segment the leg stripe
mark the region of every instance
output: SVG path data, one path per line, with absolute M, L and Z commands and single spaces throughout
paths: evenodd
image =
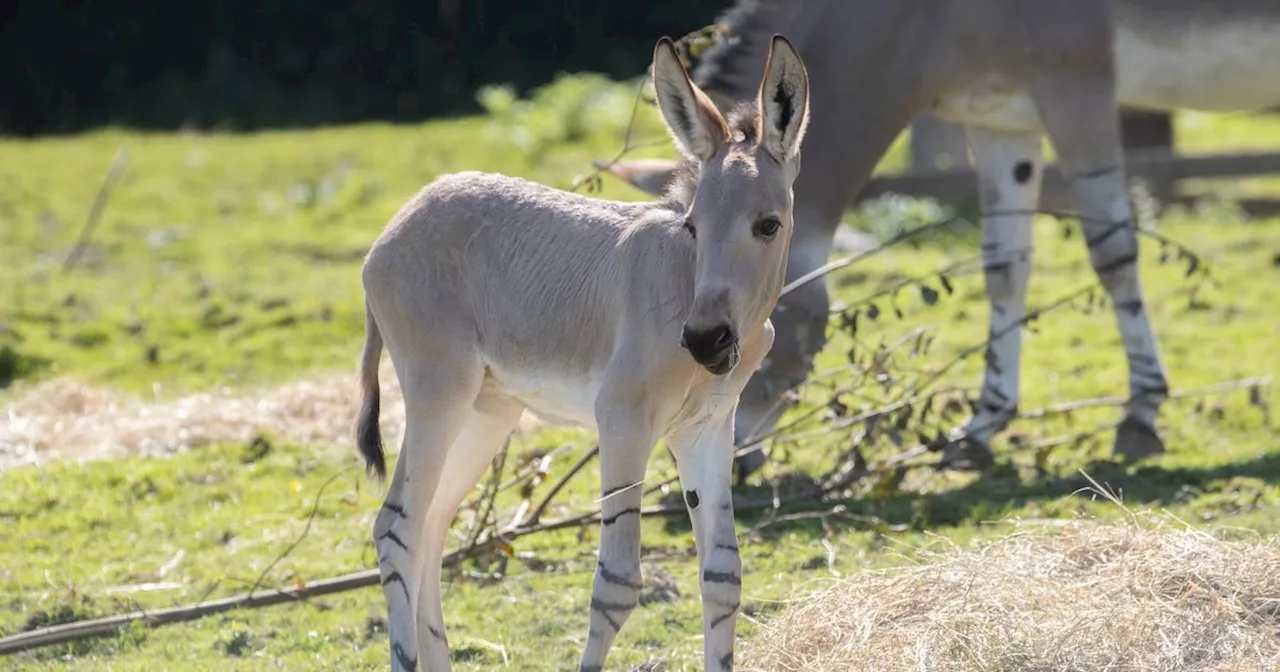
M 381 539 L 389 539 L 398 546 L 407 552 L 409 550 L 404 542 L 396 535 L 394 531 L 389 530 L 379 538 Z
M 1007 273 L 1011 266 L 1011 262 L 1007 261 L 998 261 L 985 264 L 984 267 L 984 273 Z
M 1099 275 L 1103 275 L 1126 266 L 1134 264 L 1137 260 L 1137 253 L 1124 256 L 1109 263 L 1095 268 L 1095 272 Z
M 732 651 L 731 651 L 720 658 L 719 663 L 722 670 L 733 670 L 733 660 L 734 656 Z
M 1086 239 L 1086 245 L 1090 248 L 1094 247 L 1103 242 L 1115 233 L 1129 228 L 1132 223 L 1128 220 L 1111 225 L 1111 226 L 1104 231 L 1096 235 Z
M 1072 177 L 1076 179 L 1087 179 L 1099 177 L 1122 170 L 1123 166 L 1119 164 L 1095 170 L 1076 174 Z
M 601 561 L 597 567 L 598 572 L 601 579 L 608 583 L 621 586 L 635 590 L 641 590 L 642 586 L 638 581 L 632 581 L 607 569 Z
M 711 621 L 710 626 L 712 630 L 737 613 L 739 606 L 740 605 L 736 603 L 730 607 L 726 607 L 728 610 L 723 614 L 717 617 Z
M 392 571 L 381 582 L 383 586 L 384 586 L 394 581 L 400 583 L 404 592 L 407 601 L 410 601 L 408 588 L 401 574 L 397 571 Z
M 627 612 L 634 608 L 634 604 L 609 603 L 593 598 L 590 604 L 591 609 L 600 614 L 609 624 L 615 632 L 620 631 L 621 624 L 610 615 L 609 611 L 620 611 Z
M 623 516 L 632 514 L 639 515 L 641 511 L 638 507 L 630 507 L 617 512 L 613 515 L 606 518 L 602 518 L 601 523 L 606 526 L 611 525 Z
M 718 572 L 710 570 L 703 570 L 702 580 L 713 583 L 728 583 L 736 585 L 741 585 L 741 578 L 735 572 Z
M 407 518 L 407 515 L 402 506 L 391 502 L 384 502 L 382 509 L 383 508 L 389 510 L 397 514 L 401 518 Z
M 609 489 L 604 492 L 601 499 L 606 499 L 613 495 L 628 489 L 635 487 L 641 483 L 633 483 Z
M 442 631 L 429 625 L 428 624 L 427 628 L 430 634 L 435 638 L 442 641 L 445 639 Z
M 416 657 L 410 657 L 399 642 L 393 642 L 391 648 L 399 664 L 406 670 L 413 672 L 417 670 L 417 661 Z
M 1126 310 L 1133 316 L 1137 316 L 1142 310 L 1143 306 L 1143 302 L 1140 298 L 1135 300 L 1123 302 L 1119 302 L 1115 304 L 1116 308 Z
M 733 544 L 717 543 L 715 546 L 716 549 L 737 552 L 740 550 L 738 546 Z

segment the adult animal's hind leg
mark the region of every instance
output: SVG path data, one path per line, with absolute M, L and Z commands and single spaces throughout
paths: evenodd
M 1138 246 L 1137 231 L 1126 183 L 1113 82 L 1107 77 L 1080 76 L 1037 82 L 1033 91 L 1046 128 L 1070 183 L 1093 269 L 1110 296 L 1126 354 L 1129 373 L 1129 399 L 1125 417 L 1119 426 L 1113 450 L 1116 454 L 1136 457 L 1164 452 L 1163 443 L 1154 429 L 1160 406 L 1169 394 L 1166 372 L 1145 306 L 1138 270 Z
M 517 424 L 524 409 L 518 402 L 482 393 L 475 403 L 461 432 L 449 450 L 427 516 L 420 557 L 422 574 L 417 613 L 417 637 L 426 647 L 426 670 L 449 670 L 451 664 L 442 612 L 441 577 L 441 561 L 449 528 L 461 502 L 480 480 L 496 454 Z
M 1022 328 L 1025 319 L 1027 290 L 1032 266 L 1032 225 L 1040 191 L 1042 166 L 1042 135 L 1038 132 L 1019 133 L 968 127 L 966 131 L 979 176 L 985 287 L 989 303 L 989 337 L 983 386 L 975 414 L 944 452 L 943 461 L 952 466 L 981 468 L 991 463 L 990 439 L 1005 428 L 1017 413 L 1019 398 Z
M 427 537 L 437 516 L 432 506 L 447 460 L 449 450 L 461 432 L 479 392 L 483 369 L 479 361 L 463 358 L 433 357 L 433 363 L 398 363 L 397 370 L 404 393 L 406 417 L 405 435 L 385 501 L 375 519 L 374 534 L 383 591 L 387 602 L 392 671 L 417 671 L 421 660 L 439 661 L 443 655 L 444 665 L 428 664 L 430 670 L 449 670 L 447 646 L 444 641 L 419 638 L 420 588 L 426 559 L 423 555 L 432 547 Z

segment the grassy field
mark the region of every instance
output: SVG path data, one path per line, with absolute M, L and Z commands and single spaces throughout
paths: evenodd
M 595 159 L 617 153 L 632 105 L 632 88 L 589 78 L 563 79 L 526 105 L 496 90 L 486 97 L 491 115 L 412 126 L 367 125 L 302 132 L 236 135 L 97 133 L 69 138 L 0 142 L 0 404 L 19 396 L 35 382 L 67 376 L 145 396 L 167 397 L 217 386 L 258 387 L 310 373 L 351 369 L 364 328 L 358 263 L 395 208 L 435 175 L 461 169 L 498 170 L 565 187 Z M 21 467 L 0 473 L 0 636 L 35 626 L 244 592 L 305 529 L 304 540 L 262 579 L 265 586 L 287 586 L 375 566 L 368 531 L 380 498 L 349 446 L 289 444 L 269 438 L 253 444 L 212 445 L 172 458 Z M 960 543 L 1008 531 L 1001 519 L 1122 515 L 1082 494 L 1082 468 L 1137 508 L 1161 508 L 1221 534 L 1280 533 L 1280 453 L 1275 426 L 1244 390 L 1170 402 L 1160 419 L 1169 454 L 1129 465 L 1109 460 L 1110 433 L 1035 456 L 1009 448 L 1116 420 L 1118 409 L 1102 408 L 1018 424 L 996 447 L 1004 466 L 983 476 L 913 472 L 895 487 L 859 486 L 825 516 L 771 521 L 754 514 L 740 515 L 747 604 L 741 636 L 792 596 L 859 569 L 901 562 L 937 535 Z M 1280 371 L 1280 321 L 1273 294 L 1280 281 L 1280 219 L 1247 220 L 1225 203 L 1193 212 L 1166 212 L 1159 231 L 1198 251 L 1217 284 L 1197 284 L 1184 277 L 1185 263 L 1162 263 L 1157 245 L 1145 246 L 1142 267 L 1150 311 L 1176 391 Z M 45 649 L 7 659 L 19 669 L 382 669 L 387 657 L 382 593 L 368 589 L 292 605 L 226 614 L 191 623 Z M 479 558 L 449 573 L 445 610 L 458 669 L 571 669 L 584 639 L 597 531 L 588 527 L 520 538 L 500 581 L 495 557 Z M 660 660 L 675 669 L 700 664 L 701 631 L 691 533 L 685 519 L 645 521 L 645 604 L 631 616 L 611 660 L 616 667 Z M 1108 308 L 1049 312 L 1025 338 L 1023 409 L 1124 392 L 1126 379 L 1119 339 Z M 914 288 L 902 294 L 900 319 L 881 301 L 882 317 L 861 323 L 859 349 L 922 329 L 935 336 L 930 352 L 897 363 L 903 371 L 929 373 L 986 336 L 986 309 L 980 275 L 956 273 L 953 294 L 927 306 Z M 852 305 L 898 282 L 977 254 L 970 237 L 939 237 L 875 257 L 832 278 L 837 298 Z M 1093 282 L 1082 242 L 1047 218 L 1036 229 L 1037 260 L 1031 303 L 1038 306 Z M 1280 146 L 1280 121 L 1273 117 L 1182 115 L 1177 130 L 1186 152 Z M 846 437 L 816 435 L 773 448 L 783 459 L 750 485 L 759 495 L 796 469 L 827 465 Z M 126 170 L 77 266 L 62 269 L 109 166 L 120 149 L 128 151 Z M 513 446 L 511 462 L 568 445 L 549 474 L 553 479 L 592 443 L 587 432 L 548 429 Z M 928 204 L 873 207 L 849 217 L 851 224 L 879 232 L 929 214 Z M 597 485 L 594 468 L 570 486 L 556 515 L 588 507 Z M 1228 197 L 1280 192 L 1274 179 L 1204 186 Z M 982 365 L 976 357 L 950 370 L 940 383 L 973 387 Z M 819 360 L 819 370 L 843 364 L 851 342 L 839 335 Z M 875 406 L 888 392 L 869 385 L 851 395 L 849 404 Z M 638 139 L 663 140 L 654 111 L 644 109 Z M 636 201 L 642 194 L 606 179 L 603 195 Z M 666 453 L 657 450 L 652 481 L 673 470 Z M 898 450 L 886 439 L 866 450 L 873 461 Z M 901 140 L 880 170 L 902 166 Z M 511 490 L 496 507 L 506 516 L 519 499 Z M 666 147 L 637 154 L 668 155 Z

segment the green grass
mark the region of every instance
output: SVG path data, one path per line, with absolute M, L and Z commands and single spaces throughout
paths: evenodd
M 525 110 L 498 94 L 489 101 L 496 116 L 408 126 L 365 125 L 312 132 L 206 136 L 109 131 L 63 139 L 0 142 L 0 348 L 15 385 L 0 392 L 0 403 L 38 380 L 67 375 L 132 391 L 170 395 L 219 385 L 252 386 L 352 366 L 363 330 L 358 260 L 395 208 L 435 174 L 462 169 L 500 170 L 566 187 L 591 159 L 616 153 L 630 108 L 630 89 L 571 79 L 564 109 L 540 102 Z M 19 468 L 0 473 L 0 636 L 38 625 L 242 593 L 302 533 L 319 497 L 309 534 L 265 579 L 268 586 L 285 586 L 374 567 L 368 529 L 382 494 L 362 476 L 353 449 L 268 443 L 210 446 L 177 457 Z M 1110 407 L 1016 425 L 995 447 L 1008 464 L 987 476 L 913 472 L 896 491 L 860 487 L 835 515 L 766 524 L 754 515 L 740 515 L 747 613 L 755 620 L 833 576 L 897 562 L 937 534 L 961 543 L 1010 529 L 990 522 L 1012 517 L 1119 516 L 1120 511 L 1079 494 L 1082 469 L 1115 489 L 1135 508 L 1165 508 L 1189 522 L 1222 531 L 1280 532 L 1280 444 L 1245 391 L 1168 403 L 1160 422 L 1170 453 L 1130 465 L 1109 460 L 1110 434 L 1048 453 L 1037 468 L 1030 455 L 1008 452 L 1010 437 L 1047 438 L 1116 419 Z M 1226 206 L 1165 215 L 1160 230 L 1201 253 L 1218 283 L 1193 293 L 1179 264 L 1160 264 L 1157 246 L 1146 245 L 1141 263 L 1149 307 L 1175 389 L 1280 372 L 1280 317 L 1273 300 L 1280 277 L 1280 220 L 1246 220 Z M 387 659 L 381 592 L 368 589 L 291 605 L 219 615 L 200 621 L 39 650 L 5 660 L 19 669 L 383 669 Z M 493 581 L 494 556 L 470 561 L 447 575 L 446 616 L 458 669 L 493 669 L 508 655 L 513 670 L 571 669 L 582 646 L 597 533 L 586 528 L 517 539 L 504 579 Z M 1049 312 L 1025 338 L 1023 409 L 1079 398 L 1124 394 L 1126 378 L 1119 338 L 1108 310 Z M 651 602 L 633 613 L 610 660 L 615 668 L 660 658 L 674 669 L 700 665 L 700 621 L 692 540 L 686 520 L 645 521 L 646 581 L 668 578 L 680 596 Z M 986 306 L 979 275 L 954 275 L 955 293 L 928 307 L 910 287 L 900 297 L 901 319 L 880 299 L 881 318 L 862 322 L 858 334 L 862 351 L 922 327 L 937 334 L 930 353 L 897 361 L 897 371 L 939 366 L 986 334 Z M 939 238 L 875 257 L 832 278 L 838 299 L 853 304 L 904 277 L 918 276 L 978 252 L 972 238 Z M 1039 305 L 1094 281 L 1080 240 L 1048 219 L 1038 223 L 1031 304 Z M 66 274 L 59 269 L 107 169 L 121 146 L 130 152 L 128 168 L 79 267 Z M 1259 146 L 1280 139 L 1275 118 L 1197 117 L 1183 136 L 1196 151 L 1215 151 L 1214 135 Z M 796 465 L 818 469 L 846 439 L 819 438 L 774 448 L 786 461 L 761 476 L 777 481 Z M 583 451 L 593 438 L 583 431 L 549 430 L 516 445 L 511 459 L 570 443 Z M 560 500 L 587 507 L 598 481 L 591 467 Z M 973 386 L 982 365 L 975 359 L 952 370 L 942 383 Z M 843 363 L 849 337 L 839 335 L 819 360 L 820 370 Z M 845 401 L 873 405 L 887 394 L 869 385 Z M 651 111 L 644 111 L 640 138 L 663 138 Z M 130 594 L 111 589 L 167 581 L 179 587 Z M 853 219 L 878 230 L 904 209 L 881 208 L 878 220 Z M 632 200 L 642 195 L 607 180 L 604 195 Z M 661 449 L 653 457 L 654 478 L 673 469 Z M 887 440 L 867 448 L 873 458 L 896 450 Z M 518 498 L 507 492 L 496 508 L 509 513 Z M 1250 182 L 1250 194 L 1274 190 L 1274 182 Z M 881 168 L 902 163 L 901 141 Z M 569 454 L 554 463 L 552 479 L 573 461 Z M 598 110 L 603 121 L 585 121 L 582 109 Z

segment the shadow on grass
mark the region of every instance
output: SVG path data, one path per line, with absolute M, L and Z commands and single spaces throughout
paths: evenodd
M 1028 478 L 1007 467 L 998 467 L 969 484 L 943 493 L 917 494 L 905 491 L 883 499 L 862 498 L 819 502 L 797 502 L 782 506 L 775 514 L 782 517 L 799 512 L 828 510 L 843 505 L 842 515 L 827 516 L 825 524 L 837 532 L 905 526 L 916 531 L 934 530 L 994 520 L 1034 502 L 1045 504 L 1075 494 L 1083 501 L 1097 496 L 1090 481 L 1080 472 L 1051 474 Z M 1132 467 L 1112 460 L 1093 460 L 1079 469 L 1130 506 L 1168 506 L 1196 499 L 1212 491 L 1223 495 L 1205 504 L 1251 506 L 1260 495 L 1247 485 L 1238 493 L 1222 482 L 1237 479 L 1255 479 L 1263 483 L 1280 483 L 1280 453 L 1270 453 L 1248 461 L 1201 468 L 1165 468 L 1153 465 Z M 824 537 L 824 522 L 816 517 L 772 522 L 757 533 L 765 542 L 789 535 Z M 686 534 L 692 532 L 687 518 L 678 516 L 667 519 L 664 530 L 670 534 Z M 772 485 L 745 487 L 737 495 L 749 499 L 773 496 Z M 738 523 L 750 527 L 765 520 L 765 512 L 738 512 Z

